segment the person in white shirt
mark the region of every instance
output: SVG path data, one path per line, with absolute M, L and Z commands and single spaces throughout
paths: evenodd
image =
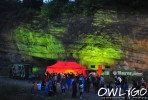
M 104 78 L 101 74 L 100 79 L 100 84 L 104 83 Z
M 118 77 L 117 80 L 119 80 L 120 84 L 122 82 L 122 78 L 120 77 Z

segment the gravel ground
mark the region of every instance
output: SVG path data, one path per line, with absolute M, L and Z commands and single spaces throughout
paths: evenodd
M 36 96 L 38 95 L 33 96 L 37 99 L 34 100 L 79 100 L 79 93 L 77 93 L 77 98 L 73 99 L 72 97 L 71 99 L 71 91 L 66 90 L 66 91 L 65 95 L 62 95 L 61 93 L 60 86 L 61 85 L 57 84 L 57 88 L 58 94 L 57 92 L 56 96 L 52 97 L 43 97 L 40 95 Z M 0 80 L 1 81 L 5 83 L 14 84 L 15 84 L 19 86 L 27 87 L 27 89 L 31 89 L 30 88 L 32 84 L 32 82 L 27 80 L 21 80 L 13 79 L 6 77 L 2 77 L 1 75 Z M 94 90 L 95 89 L 91 88 L 90 93 L 84 93 L 83 96 L 83 100 L 106 100 L 105 98 L 101 97 L 99 97 L 97 93 L 95 95 Z M 124 98 L 118 97 L 113 98 L 115 99 L 111 99 L 114 100 L 124 100 Z M 132 85 L 129 85 L 130 88 Z M 25 91 L 28 92 L 29 92 L 29 90 Z

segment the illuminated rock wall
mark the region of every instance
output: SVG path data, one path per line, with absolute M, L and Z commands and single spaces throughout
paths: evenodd
M 125 57 L 120 60 L 119 64 L 115 65 L 117 68 L 126 69 L 133 69 L 137 68 L 144 69 L 142 70 L 148 69 L 148 22 L 148 14 L 144 14 L 138 13 L 131 14 L 120 12 L 122 13 L 118 13 L 118 18 L 123 21 L 115 23 L 113 26 L 111 26 L 113 30 L 119 31 L 119 32 L 124 34 L 125 38 L 124 36 L 125 43 L 123 45 L 123 49 Z M 60 26 L 65 28 L 59 28 L 50 27 L 49 31 L 52 32 L 51 35 L 54 35 L 58 40 L 62 42 L 64 46 L 64 48 L 67 54 L 67 48 L 69 48 L 70 43 L 77 41 L 77 37 L 81 36 L 82 33 L 84 35 L 92 32 L 93 30 L 91 25 L 93 18 L 89 17 L 77 16 L 71 17 L 71 20 L 66 20 L 66 19 L 70 18 L 70 17 L 65 18 L 65 19 L 66 23 L 64 23 L 65 26 Z M 33 60 L 31 56 L 20 54 L 16 44 L 11 38 L 10 32 L 4 32 L 8 29 L 4 30 L 3 28 L 4 31 L 0 33 L 0 66 L 4 67 L 12 63 L 16 63 L 25 61 L 28 62 L 32 62 Z M 66 28 L 64 27 L 66 26 L 68 28 Z M 60 34 L 57 32 L 61 32 Z M 67 61 L 69 57 L 70 58 L 69 56 L 67 59 Z M 69 55 L 71 56 L 72 55 L 68 54 Z M 96 66 L 98 65 L 96 64 L 95 64 Z M 49 28 L 48 26 L 47 29 Z

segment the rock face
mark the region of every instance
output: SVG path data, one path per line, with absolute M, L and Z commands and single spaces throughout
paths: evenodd
M 130 23 L 126 26 L 130 26 L 126 29 L 129 30 L 126 34 L 127 34 L 127 37 L 125 37 L 124 49 L 125 54 L 125 58 L 121 61 L 120 61 L 118 65 L 120 67 L 118 68 L 129 69 L 139 69 L 144 71 L 148 70 L 148 23 L 147 25 L 148 21 L 148 14 L 137 14 L 137 13 L 133 15 L 128 14 L 127 16 L 125 13 L 124 17 L 121 18 L 125 20 L 126 20 L 126 22 Z
M 17 53 L 17 52 L 16 48 L 13 43 L 10 39 L 9 36 L 10 38 L 10 34 L 5 33 L 1 33 L 0 36 L 0 67 L 2 67 L 6 66 L 11 63 L 15 61 L 16 60 L 17 61 L 18 60 L 16 55 Z
M 20 60 L 19 57 L 20 59 L 18 52 L 17 54 L 17 50 L 15 46 L 9 37 L 10 37 L 10 34 L 1 32 L 0 37 L 0 74 L 3 75 L 8 75 L 8 70 L 7 72 L 5 71 L 10 69 L 8 68 L 12 65 L 11 64 L 16 62 Z
M 138 68 L 142 70 L 148 70 L 148 23 L 148 14 L 142 14 L 138 13 L 132 14 L 122 13 L 124 14 L 119 14 L 118 16 L 121 20 L 125 20 L 118 25 L 117 27 L 119 27 L 120 26 L 121 32 L 125 34 L 125 41 L 123 49 L 124 49 L 125 57 L 118 63 L 117 68 L 122 69 L 136 69 Z M 11 66 L 9 65 L 13 63 L 28 62 L 33 62 L 33 61 L 32 57 L 25 55 L 20 54 L 18 50 L 16 45 L 12 39 L 10 32 L 1 31 L 0 38 L 0 68 L 5 68 L 5 66 Z M 76 27 L 75 26 L 75 30 L 81 30 L 81 28 L 79 29 Z M 68 35 L 69 36 L 68 34 L 66 37 L 66 39 Z M 89 22 L 88 22 L 89 24 L 91 23 Z M 84 24 L 86 24 L 87 22 Z M 84 30 L 85 32 L 85 29 Z M 91 32 L 91 29 L 90 30 Z
M 137 69 L 144 70 L 142 71 L 148 70 L 148 53 L 146 52 L 129 52 L 129 53 L 126 59 L 122 61 L 120 61 L 119 65 L 118 63 L 118 68 L 121 69 L 131 69 L 136 70 Z
M 131 55 L 129 55 L 128 60 L 129 66 L 132 68 L 138 68 L 142 70 L 148 70 L 148 53 L 146 52 L 131 52 Z

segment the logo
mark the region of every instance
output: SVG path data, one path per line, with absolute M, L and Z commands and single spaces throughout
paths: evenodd
M 111 90 L 104 88 L 100 88 L 98 91 L 98 96 L 105 96 L 106 95 L 111 96 L 111 94 L 114 96 L 118 95 L 119 96 L 123 96 L 127 93 L 122 93 L 121 90 L 121 88 L 115 88 L 117 89 L 112 88 Z M 133 97 L 137 95 L 142 97 L 143 96 L 147 93 L 147 90 L 144 88 L 139 89 L 141 90 L 136 90 L 136 88 L 131 88 L 127 90 L 126 89 L 129 99 L 131 95 L 132 97 L 133 95 Z M 104 90 L 106 92 L 103 93 L 100 91 Z
M 142 76 L 144 74 L 142 73 L 137 72 L 130 70 L 114 70 L 113 73 L 113 75 L 117 75 L 130 76 Z
M 117 72 L 115 71 L 113 71 L 113 75 L 117 75 Z
M 133 75 L 138 76 L 143 76 L 143 73 L 141 72 L 142 73 L 138 72 L 133 72 Z

